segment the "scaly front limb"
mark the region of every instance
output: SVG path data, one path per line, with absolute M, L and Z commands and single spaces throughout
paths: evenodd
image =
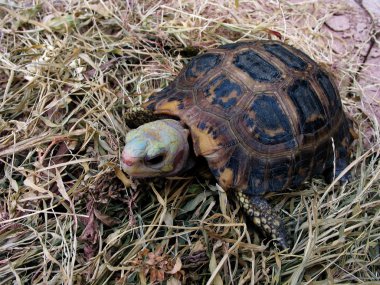
M 259 227 L 264 231 L 266 235 L 278 241 L 281 247 L 288 248 L 288 246 L 285 229 L 282 223 L 281 219 L 264 198 L 260 196 L 250 196 L 242 192 L 237 192 L 237 197 L 241 206 L 246 214 L 252 219 L 253 223 Z

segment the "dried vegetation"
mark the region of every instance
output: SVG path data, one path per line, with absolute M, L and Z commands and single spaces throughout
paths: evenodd
M 89 0 L 28 0 L 22 1 L 0 0 L 0 284 L 7 284 L 181 284 L 375 284 L 379 284 L 380 272 L 380 172 L 379 155 L 380 131 L 376 118 L 363 111 L 362 99 L 366 89 L 357 78 L 369 43 L 377 44 L 376 32 L 370 31 L 362 44 L 342 54 L 336 54 L 330 45 L 336 40 L 324 23 L 333 15 L 353 10 L 345 1 L 252 1 L 197 1 L 177 0 L 155 1 Z M 354 174 L 354 181 L 342 186 L 315 179 L 296 191 L 271 196 L 272 202 L 281 212 L 293 243 L 291 250 L 281 252 L 246 224 L 237 204 L 211 182 L 194 177 L 175 178 L 164 181 L 148 181 L 137 185 L 121 172 L 118 162 L 124 137 L 128 130 L 123 118 L 126 111 L 166 85 L 195 54 L 220 44 L 244 39 L 279 38 L 301 49 L 336 73 L 345 107 L 357 122 L 358 138 L 350 168 Z M 371 83 L 379 89 L 379 82 Z

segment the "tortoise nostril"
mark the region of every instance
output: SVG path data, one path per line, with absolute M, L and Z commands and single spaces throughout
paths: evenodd
M 130 156 L 123 151 L 121 157 L 121 159 L 122 163 L 128 166 L 132 166 L 136 161 L 136 159 Z
M 129 159 L 127 159 L 123 158 L 122 161 L 125 165 L 130 166 L 132 166 L 134 162 L 133 160 Z

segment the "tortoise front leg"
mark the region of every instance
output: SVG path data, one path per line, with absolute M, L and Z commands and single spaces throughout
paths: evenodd
M 273 238 L 277 240 L 281 247 L 288 248 L 286 234 L 285 230 L 280 217 L 276 213 L 264 198 L 260 196 L 250 196 L 242 192 L 238 192 L 237 194 L 239 202 L 242 207 L 244 211 L 252 220 L 254 224 L 261 228 L 266 235 Z
M 143 107 L 139 106 L 135 106 L 129 109 L 128 109 L 125 115 L 125 118 L 127 126 L 131 128 L 135 128 L 147 123 L 154 121 L 158 119 L 158 118 L 159 117 L 150 110 L 144 109 Z

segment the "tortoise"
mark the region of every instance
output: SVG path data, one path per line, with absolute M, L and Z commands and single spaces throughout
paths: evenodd
M 124 171 L 135 178 L 179 175 L 195 166 L 196 157 L 204 157 L 212 174 L 223 189 L 233 191 L 245 213 L 266 235 L 274 239 L 284 248 L 288 247 L 285 228 L 277 213 L 273 210 L 263 195 L 269 192 L 278 192 L 298 187 L 306 180 L 315 176 L 336 177 L 344 170 L 349 161 L 350 147 L 354 139 L 351 120 L 345 115 L 336 86 L 328 72 L 300 50 L 279 41 L 267 40 L 256 40 L 222 45 L 195 57 L 166 88 L 150 97 L 146 104 L 129 113 L 127 120 L 140 126 L 126 134 L 126 143 L 121 156 L 121 164 Z M 345 181 L 350 177 L 347 172 L 340 180 Z

